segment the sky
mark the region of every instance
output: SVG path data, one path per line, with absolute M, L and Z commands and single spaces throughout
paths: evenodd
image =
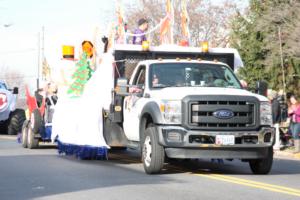
M 115 1 L 111 0 L 20 0 L 0 0 L 0 69 L 1 71 L 0 80 L 3 76 L 3 69 L 8 68 L 22 74 L 26 81 L 34 82 L 37 76 L 38 56 L 38 50 L 39 32 L 40 34 L 40 44 L 42 44 L 42 27 L 44 27 L 44 54 L 51 67 L 58 65 L 62 57 L 62 45 L 75 45 L 75 52 L 78 52 L 77 46 L 84 40 L 93 40 L 96 27 L 98 27 L 99 37 L 107 33 L 106 28 L 107 24 L 113 20 L 114 15 Z
M 61 63 L 62 53 L 62 45 L 71 45 L 75 46 L 75 57 L 78 57 L 80 45 L 82 41 L 87 40 L 95 41 L 95 31 L 98 27 L 97 36 L 97 41 L 100 42 L 102 36 L 107 34 L 107 28 L 115 17 L 115 4 L 116 0 L 0 0 L 0 79 L 3 79 L 3 69 L 13 70 L 19 73 L 23 76 L 26 83 L 32 84 L 36 81 L 38 69 L 38 40 L 40 44 L 44 41 L 44 54 L 51 68 L 59 68 Z M 135 0 L 123 0 L 123 5 L 134 4 Z M 44 40 L 42 38 L 42 27 L 44 27 Z M 219 2 L 224 0 L 215 0 L 212 2 Z M 40 58 L 43 56 L 40 53 Z

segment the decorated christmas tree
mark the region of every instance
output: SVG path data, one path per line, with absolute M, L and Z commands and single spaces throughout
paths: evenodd
M 72 76 L 73 82 L 67 92 L 67 93 L 72 95 L 75 97 L 81 96 L 82 92 L 83 94 L 84 87 L 87 82 L 90 78 L 92 74 L 92 70 L 90 67 L 90 62 L 88 61 L 87 54 L 84 52 L 81 57 L 81 58 L 76 65 L 76 70 Z

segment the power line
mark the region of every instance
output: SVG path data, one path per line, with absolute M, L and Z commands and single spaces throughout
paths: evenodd
M 1 80 L 16 79 L 25 79 L 32 78 L 36 78 L 36 76 L 32 75 L 30 76 L 20 76 L 8 77 L 10 76 L 6 77 L 0 77 Z
M 6 55 L 9 54 L 14 54 L 23 53 L 27 53 L 32 52 L 37 50 L 38 49 L 30 48 L 28 49 L 18 50 L 6 51 L 0 52 L 1 55 L 6 54 Z

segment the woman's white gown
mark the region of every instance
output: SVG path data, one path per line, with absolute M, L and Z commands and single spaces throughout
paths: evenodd
M 93 149 L 101 148 L 105 149 L 109 148 L 103 136 L 103 128 L 102 109 L 108 109 L 111 102 L 111 92 L 114 86 L 113 56 L 109 53 L 103 55 L 102 61 L 88 82 L 86 84 L 82 96 L 76 98 L 68 96 L 65 90 L 63 95 L 60 95 L 57 103 L 55 109 L 52 126 L 52 133 L 51 137 L 53 142 L 57 138 L 59 147 L 58 147 L 61 153 L 73 154 L 72 148 L 76 149 L 76 154 L 83 149 L 89 152 L 89 148 Z M 60 148 L 60 145 L 68 147 L 68 152 L 64 152 L 64 147 Z

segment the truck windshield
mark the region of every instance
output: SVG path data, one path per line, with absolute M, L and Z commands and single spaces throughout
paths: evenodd
M 153 88 L 176 87 L 217 87 L 232 88 L 236 88 L 240 89 L 241 86 L 238 80 L 230 68 L 224 65 L 219 64 L 199 63 L 156 63 L 151 65 L 150 66 L 150 87 Z
M 0 89 L 5 89 L 6 91 L 7 88 L 5 84 L 5 83 L 0 82 Z

